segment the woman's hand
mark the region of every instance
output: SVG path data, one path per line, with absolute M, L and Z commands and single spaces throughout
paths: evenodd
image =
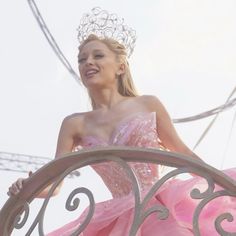
M 9 196 L 13 196 L 18 194 L 22 188 L 25 182 L 28 178 L 20 178 L 10 186 L 7 193 Z M 33 174 L 31 170 L 28 174 L 29 177 Z

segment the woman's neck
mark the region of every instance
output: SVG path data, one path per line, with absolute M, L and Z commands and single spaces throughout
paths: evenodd
M 90 95 L 92 99 L 93 100 L 95 105 L 94 109 L 104 109 L 108 110 L 115 106 L 115 105 L 119 103 L 125 99 L 125 97 L 120 94 L 119 93 L 118 91 L 110 90 L 104 90 L 102 91 L 94 92 L 90 92 Z

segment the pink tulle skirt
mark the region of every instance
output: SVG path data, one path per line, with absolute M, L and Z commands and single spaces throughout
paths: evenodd
M 175 179 L 168 182 L 155 194 L 149 202 L 146 209 L 152 206 L 159 205 L 165 205 L 169 211 L 169 217 L 165 220 L 158 219 L 158 213 L 154 213 L 147 217 L 137 232 L 136 236 L 170 236 L 174 235 L 179 236 L 193 236 L 192 224 L 194 211 L 201 200 L 192 199 L 189 194 L 194 188 L 198 188 L 202 193 L 207 187 L 206 181 L 199 177 L 194 177 L 187 180 L 179 180 Z M 134 195 L 128 195 L 121 198 L 117 198 L 96 204 L 95 212 L 90 223 L 80 236 L 128 236 L 133 221 L 134 211 Z M 222 228 L 228 232 L 236 232 L 236 197 L 222 196 L 209 202 L 203 209 L 200 215 L 199 225 L 201 236 L 215 236 L 219 235 L 215 228 L 215 221 L 218 216 L 224 213 L 228 212 L 232 214 L 234 218 L 234 222 L 222 221 Z M 69 236 L 76 230 L 86 217 L 87 213 L 87 208 L 79 218 L 50 233 L 46 236 Z M 236 180 L 236 169 L 231 169 L 224 172 Z M 214 191 L 219 191 L 221 188 L 217 185 Z

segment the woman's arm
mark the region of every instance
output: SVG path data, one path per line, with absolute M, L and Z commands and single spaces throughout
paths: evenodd
M 58 137 L 57 146 L 56 151 L 55 158 L 59 158 L 63 156 L 63 155 L 71 152 L 73 148 L 75 133 L 76 132 L 74 119 L 70 116 L 68 116 L 62 122 Z M 19 178 L 17 181 L 12 184 L 9 188 L 8 195 L 16 195 L 20 190 L 23 186 L 25 181 L 27 181 L 27 178 Z M 41 198 L 45 198 L 47 195 L 52 185 L 52 184 L 48 186 L 36 197 Z M 62 185 L 62 181 L 55 190 L 53 194 L 53 196 L 57 195 Z M 29 178 L 32 173 L 33 172 L 29 173 Z
M 156 112 L 157 124 L 157 131 L 159 135 L 160 140 L 161 140 L 166 148 L 173 152 L 181 153 L 192 157 L 196 159 L 201 160 L 199 157 L 186 146 L 177 133 L 175 129 L 171 119 L 167 111 L 163 105 L 159 100 L 159 99 L 154 96 L 150 96 L 149 98 L 150 102 L 149 103 Z
M 69 116 L 65 118 L 62 123 L 61 126 L 58 137 L 55 158 L 59 158 L 66 154 L 71 152 L 73 148 L 74 143 L 75 131 L 75 123 L 73 118 L 70 117 L 72 116 Z M 50 190 L 52 184 L 48 186 L 36 197 L 41 198 L 45 198 Z M 62 186 L 63 182 L 61 182 L 54 191 L 52 196 L 54 196 L 58 194 L 59 193 Z

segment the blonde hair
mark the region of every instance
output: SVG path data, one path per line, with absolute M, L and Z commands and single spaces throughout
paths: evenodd
M 123 74 L 119 75 L 118 82 L 118 91 L 122 96 L 129 97 L 134 97 L 138 96 L 138 94 L 133 81 L 130 71 L 129 64 L 127 60 L 127 55 L 125 47 L 117 41 L 111 38 L 100 38 L 97 36 L 93 34 L 91 34 L 83 41 L 79 47 L 79 51 L 81 51 L 84 46 L 88 43 L 95 40 L 99 41 L 103 43 L 113 52 L 114 52 L 117 57 L 117 58 L 120 63 L 124 63 L 125 69 Z M 91 102 L 92 108 L 95 108 L 95 102 L 92 98 L 90 94 L 89 95 Z

